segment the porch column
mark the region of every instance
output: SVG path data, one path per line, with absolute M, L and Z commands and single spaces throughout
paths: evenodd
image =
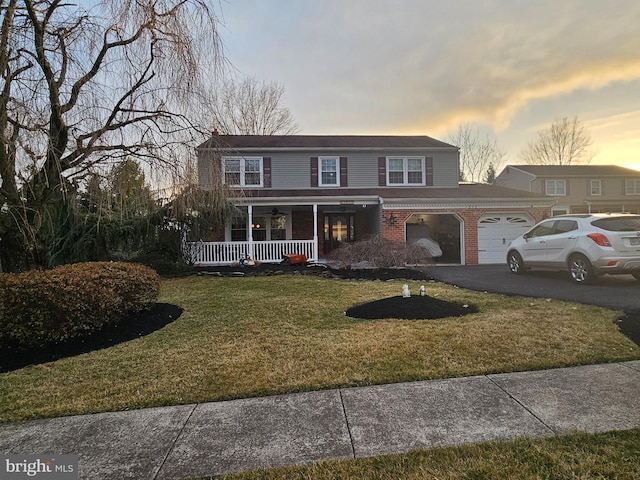
M 248 233 L 247 237 L 248 241 L 248 251 L 244 253 L 252 258 L 254 258 L 253 251 L 253 237 L 252 233 L 253 227 L 252 206 L 250 203 L 248 206 Z
M 314 227 L 313 246 L 313 253 L 316 261 L 318 261 L 318 250 L 319 252 L 318 243 L 318 205 L 313 203 L 313 223 Z

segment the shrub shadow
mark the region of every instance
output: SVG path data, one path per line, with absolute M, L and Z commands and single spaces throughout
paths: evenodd
M 182 313 L 183 309 L 175 305 L 163 303 L 154 303 L 148 309 L 133 315 L 123 322 L 116 325 L 107 325 L 92 334 L 79 337 L 66 341 L 51 344 L 35 349 L 27 349 L 16 346 L 5 349 L 0 353 L 0 373 L 15 370 L 26 366 L 40 364 L 78 355 L 92 351 L 106 348 L 147 335 L 166 326 L 177 319 Z

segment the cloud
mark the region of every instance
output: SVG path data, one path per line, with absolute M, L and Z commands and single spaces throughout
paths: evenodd
M 596 91 L 613 84 L 640 79 L 640 37 L 637 33 L 640 3 L 635 0 L 608 2 L 589 0 L 486 1 L 460 0 L 453 2 L 409 0 L 391 2 L 380 0 L 270 1 L 267 7 L 255 0 L 237 0 L 227 5 L 234 13 L 225 16 L 231 33 L 237 24 L 243 38 L 232 39 L 231 53 L 240 51 L 239 66 L 247 74 L 285 85 L 287 104 L 305 132 L 384 133 L 412 133 L 437 132 L 468 122 L 483 123 L 497 129 L 506 129 L 516 115 L 539 101 L 568 95 L 579 90 Z M 565 112 L 553 117 L 571 116 L 574 112 Z

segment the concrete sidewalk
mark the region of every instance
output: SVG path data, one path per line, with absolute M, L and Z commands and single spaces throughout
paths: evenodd
M 351 459 L 439 446 L 523 437 L 546 437 L 574 431 L 599 432 L 640 427 L 640 361 L 538 371 L 332 390 L 221 402 L 59 418 L 0 425 L 0 451 L 4 454 L 79 454 L 80 479 L 175 479 L 221 475 L 246 470 L 301 464 L 330 459 Z

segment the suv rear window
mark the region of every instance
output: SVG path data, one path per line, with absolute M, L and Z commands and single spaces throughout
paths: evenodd
M 628 217 L 615 217 L 599 219 L 591 222 L 592 225 L 607 231 L 623 232 L 626 231 L 640 231 L 640 216 L 632 216 Z

